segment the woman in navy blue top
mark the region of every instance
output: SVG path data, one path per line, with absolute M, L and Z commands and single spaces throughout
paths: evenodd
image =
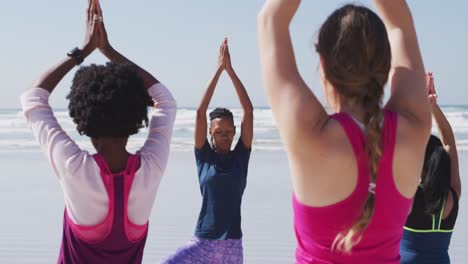
M 232 67 L 227 41 L 225 38 L 220 48 L 217 69 L 215 74 L 208 84 L 206 90 L 198 108 L 195 129 L 195 155 L 201 192 L 203 200 L 194 236 L 187 245 L 180 248 L 162 263 L 215 263 L 232 264 L 243 263 L 241 219 L 241 205 L 243 193 L 245 188 L 253 134 L 253 106 L 245 89 Z M 220 75 L 225 69 L 233 83 L 243 109 L 243 114 L 241 126 L 241 135 L 233 151 L 231 147 L 236 131 L 233 115 L 227 108 L 216 108 L 210 114 L 209 141 L 207 137 L 208 126 L 206 113 Z
M 412 210 L 406 222 L 400 248 L 401 263 L 410 264 L 446 264 L 450 263 L 448 251 L 452 233 L 456 222 L 459 207 L 458 203 L 461 192 L 461 182 L 459 172 L 458 159 L 455 139 L 451 126 L 436 102 L 436 96 L 432 74 L 429 73 L 428 78 L 429 98 L 432 104 L 432 112 L 438 128 L 441 140 L 435 136 L 431 136 L 426 148 L 426 153 L 420 185 L 414 199 Z

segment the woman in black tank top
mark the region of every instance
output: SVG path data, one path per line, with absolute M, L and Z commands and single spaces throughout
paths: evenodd
M 452 233 L 457 219 L 461 189 L 461 182 L 459 172 L 458 159 L 454 135 L 451 126 L 436 102 L 437 96 L 435 92 L 432 73 L 428 74 L 428 82 L 429 98 L 432 104 L 432 112 L 438 128 L 441 139 L 432 134 L 427 145 L 420 185 L 415 196 L 412 209 L 404 228 L 404 232 L 400 247 L 401 263 L 423 263 L 427 264 L 434 263 L 442 264 L 450 262 L 448 251 Z

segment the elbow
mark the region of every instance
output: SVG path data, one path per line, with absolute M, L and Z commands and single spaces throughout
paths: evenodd
M 253 115 L 254 109 L 252 105 L 250 105 L 244 109 L 244 115 L 252 116 L 253 118 Z
M 277 23 L 274 18 L 274 15 L 268 13 L 262 10 L 258 15 L 257 20 L 257 28 L 258 32 L 260 35 L 265 34 L 274 29 L 274 24 Z
M 289 25 L 301 2 L 301 0 L 284 0 L 282 1 L 276 1 L 280 3 L 271 3 L 275 1 L 266 1 L 263 7 L 257 16 L 258 30 L 269 28 L 272 26 L 287 26 Z
M 177 102 L 174 96 L 169 89 L 160 83 L 159 83 L 155 86 L 151 86 L 153 87 L 148 89 L 148 92 L 152 99 L 155 105 L 153 106 L 156 108 L 164 108 L 168 107 L 177 108 Z
M 174 98 L 172 98 L 172 105 L 176 110 L 178 106 L 176 99 Z
M 274 19 L 272 18 L 274 17 L 268 9 L 264 7 L 258 14 L 257 17 L 257 24 L 258 30 L 259 32 L 267 29 L 272 23 Z
M 247 122 L 252 123 L 254 119 L 254 115 L 253 110 L 249 111 L 251 110 L 244 110 L 243 117 L 243 118 L 242 122 Z
M 257 21 L 258 25 L 260 25 L 264 23 L 268 16 L 267 11 L 265 7 L 263 7 L 260 11 L 257 16 Z
M 169 92 L 167 95 L 167 96 L 164 101 L 168 102 L 166 103 L 172 106 L 173 107 L 177 108 L 177 102 L 175 98 L 172 93 Z
M 206 109 L 197 108 L 196 113 L 196 119 L 199 120 L 201 118 L 206 118 Z

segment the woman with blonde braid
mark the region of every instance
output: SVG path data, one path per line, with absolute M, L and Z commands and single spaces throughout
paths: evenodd
M 300 4 L 301 0 L 267 0 L 258 18 L 259 46 L 264 86 L 289 159 L 294 194 L 293 201 L 295 229 L 298 245 L 296 252 L 296 263 L 400 263 L 399 249 L 403 226 L 411 206 L 411 201 L 418 185 L 424 157 L 424 152 L 431 127 L 431 113 L 425 87 L 425 72 L 410 11 L 404 0 L 373 0 L 382 18 L 366 7 L 351 5 L 346 5 L 334 11 L 320 28 L 316 49 L 320 57 L 320 75 L 328 103 L 335 114 L 329 115 L 299 74 L 294 55 L 289 29 L 291 21 Z M 391 77 L 391 97 L 386 106 L 382 107 L 384 86 Z

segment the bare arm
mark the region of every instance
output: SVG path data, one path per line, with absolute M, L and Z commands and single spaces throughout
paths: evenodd
M 159 82 L 155 77 L 139 66 L 128 59 L 117 51 L 111 47 L 110 49 L 104 51 L 104 49 L 102 52 L 109 60 L 115 63 L 124 64 L 131 64 L 135 66 L 137 70 L 137 72 L 139 76 L 143 81 L 146 88 L 148 89 Z
M 392 68 L 390 76 L 391 84 L 391 97 L 387 105 L 388 108 L 397 112 L 410 121 L 411 126 L 419 136 L 425 144 L 426 136 L 429 136 L 431 125 L 430 105 L 427 96 L 424 64 L 422 58 L 420 51 L 416 32 L 410 11 L 405 0 L 373 0 L 376 7 L 386 26 L 391 47 L 392 57 Z M 423 133 L 424 137 L 420 137 Z
M 260 60 L 261 64 L 264 87 L 280 132 L 287 145 L 300 146 L 302 139 L 306 136 L 312 139 L 318 137 L 310 137 L 311 134 L 318 134 L 326 121 L 328 120 L 328 116 L 324 108 L 303 80 L 300 75 L 297 67 L 290 35 L 289 27 L 292 19 L 301 1 L 299 0 L 267 0 L 263 8 L 258 17 L 258 25 Z
M 238 77 L 232 66 L 229 51 L 227 46 L 226 48 L 225 56 L 226 64 L 226 71 L 230 77 L 232 81 L 239 99 L 241 105 L 243 109 L 243 116 L 241 126 L 241 135 L 242 141 L 246 148 L 250 149 L 252 144 L 253 136 L 253 106 L 246 90 L 240 79 Z
M 124 63 L 133 65 L 136 67 L 138 74 L 143 81 L 146 88 L 148 89 L 159 82 L 157 79 L 145 70 L 121 54 L 113 48 L 108 39 L 107 31 L 106 31 L 103 18 L 102 10 L 98 1 L 96 3 L 97 12 L 100 18 L 98 26 L 99 30 L 99 41 L 98 46 L 100 51 L 112 62 L 120 64 L 124 64 Z
M 57 64 L 48 70 L 37 79 L 33 84 L 33 88 L 39 87 L 45 89 L 51 94 L 57 85 L 69 71 L 75 67 L 77 63 L 75 59 L 70 57 L 67 57 Z M 96 11 L 92 0 L 89 0 L 89 5 L 87 11 L 87 24 L 85 41 L 82 49 L 81 50 L 83 57 L 84 58 L 88 57 L 97 47 L 97 22 L 95 19 L 94 15 Z
M 35 82 L 33 87 L 22 94 L 21 98 L 22 108 L 28 124 L 41 147 L 45 151 L 55 173 L 60 178 L 67 176 L 74 175 L 80 168 L 84 168 L 83 164 L 86 163 L 87 153 L 82 151 L 60 126 L 49 104 L 49 97 L 57 85 L 68 72 L 77 65 L 76 59 L 70 57 L 63 60 L 59 63 L 51 68 L 46 72 Z M 89 0 L 89 5 L 87 11 L 87 19 L 86 36 L 82 51 L 83 58 L 89 56 L 97 47 L 97 29 L 95 17 L 95 9 L 93 4 L 93 0 Z
M 439 131 L 440 137 L 444 146 L 450 157 L 451 165 L 451 173 L 450 177 L 451 181 L 451 186 L 457 194 L 459 199 L 461 195 L 461 180 L 459 170 L 459 163 L 455 137 L 451 126 L 443 112 L 438 105 L 436 101 L 437 96 L 435 92 L 434 83 L 432 75 L 430 75 L 429 78 L 430 95 L 430 99 L 432 104 L 432 113 Z
M 207 134 L 207 121 L 206 112 L 212 97 L 220 76 L 223 70 L 222 68 L 217 68 L 215 73 L 208 83 L 207 87 L 200 103 L 197 109 L 196 115 L 195 130 L 195 146 L 197 149 L 201 149 L 205 143 Z
M 225 46 L 224 41 L 221 46 L 219 51 L 218 62 L 215 74 L 208 83 L 202 98 L 197 109 L 196 119 L 195 126 L 195 146 L 197 149 L 201 149 L 205 143 L 207 134 L 207 123 L 206 112 L 213 95 L 220 76 L 224 69 L 224 55 L 223 57 Z

